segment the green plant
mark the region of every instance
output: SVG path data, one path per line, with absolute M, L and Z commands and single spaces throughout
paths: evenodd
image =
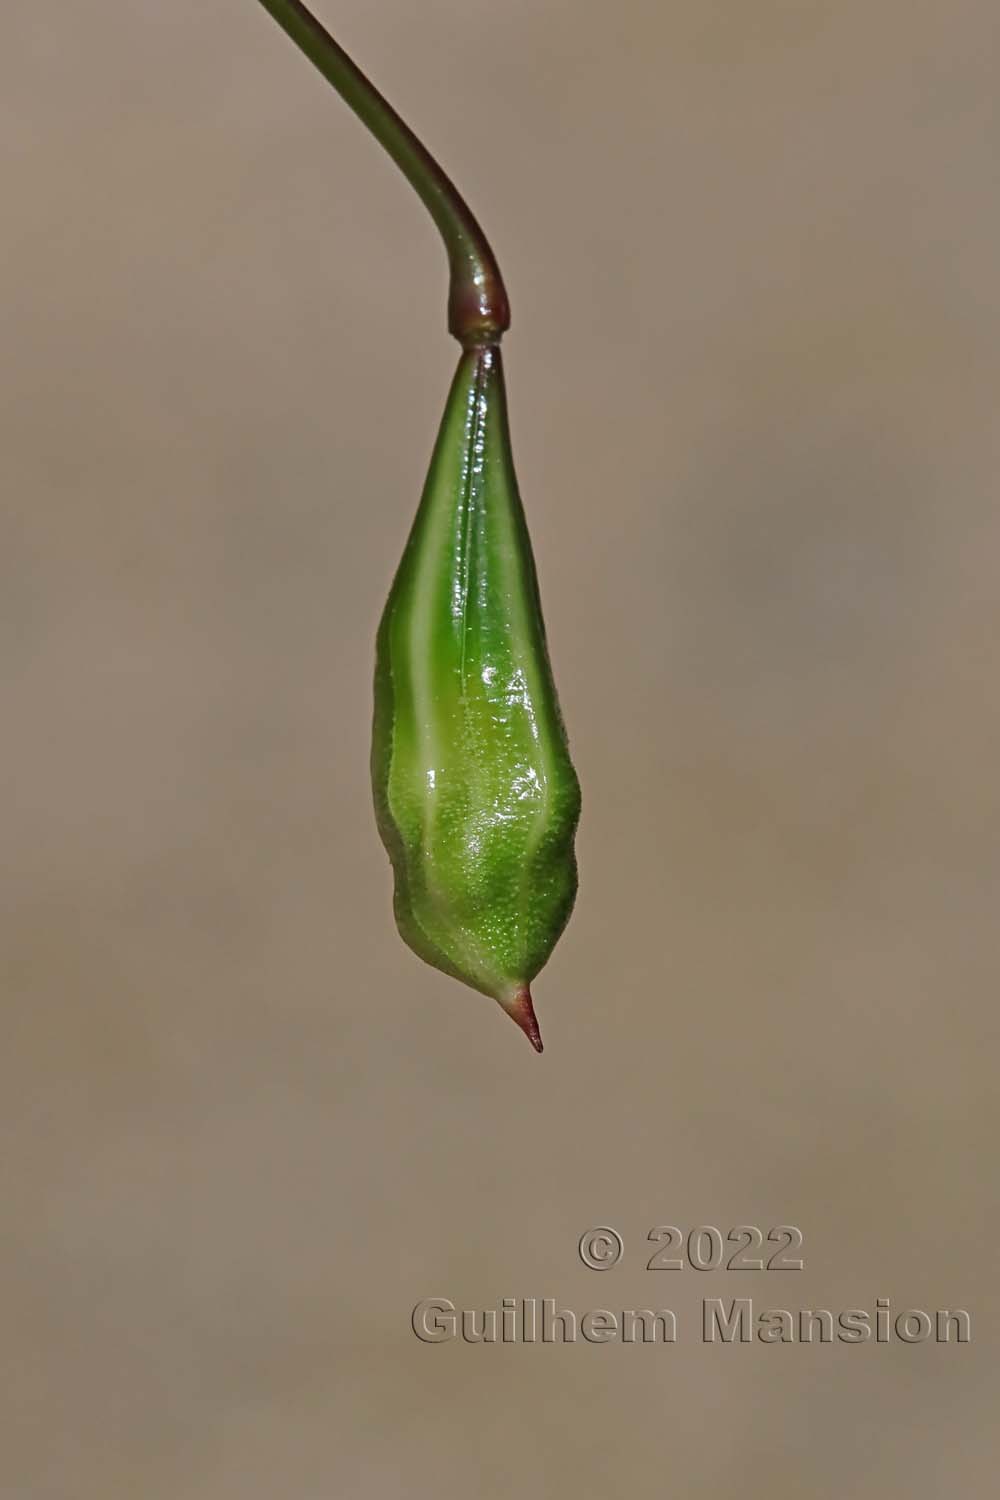
M 447 249 L 450 271 L 448 327 L 462 347 L 419 508 L 378 629 L 371 777 L 378 825 L 395 873 L 395 920 L 406 943 L 427 962 L 497 1000 L 541 1052 L 543 1048 L 529 988 L 566 925 L 576 894 L 575 836 L 580 799 L 549 663 L 534 564 L 512 460 L 500 342 L 510 320 L 507 296 L 496 259 L 478 223 L 448 177 L 378 91 L 299 0 L 259 0 L 394 158 L 433 216 Z

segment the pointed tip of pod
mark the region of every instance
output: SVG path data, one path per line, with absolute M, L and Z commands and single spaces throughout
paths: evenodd
M 500 1002 L 507 1013 L 522 1030 L 537 1053 L 542 1053 L 543 1045 L 529 987 L 524 985 L 508 998 Z

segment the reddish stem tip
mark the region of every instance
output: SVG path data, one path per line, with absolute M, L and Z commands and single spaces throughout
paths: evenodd
M 522 1030 L 537 1053 L 542 1053 L 543 1047 L 539 1026 L 534 1010 L 529 988 L 526 984 L 522 989 L 516 992 L 509 1000 L 501 1002 L 508 1014 Z

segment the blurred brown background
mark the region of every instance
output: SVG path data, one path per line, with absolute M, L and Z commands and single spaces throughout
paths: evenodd
M 507 356 L 515 441 L 559 684 L 585 795 L 578 911 L 535 993 L 548 1050 L 539 1060 L 497 1008 L 419 964 L 396 937 L 366 781 L 373 630 L 414 508 L 456 354 L 444 331 L 444 258 L 423 211 L 377 147 L 252 0 L 68 4 L 9 7 L 0 29 L 3 797 L 2 1320 L 4 1500 L 374 1500 L 576 1496 L 919 1497 L 992 1494 L 996 1463 L 996 1176 L 1000 843 L 1000 614 L 997 11 L 992 3 L 584 0 L 324 0 L 320 12 L 455 173 L 494 239 L 515 303 Z M 676 1347 L 420 1345 L 408 1326 L 412 1304 L 433 1294 L 479 1309 L 511 1296 L 552 1296 L 575 1310 L 671 1305 L 682 1327 Z M 759 1306 L 969 1308 L 972 1345 L 708 1348 L 696 1337 L 700 1299 L 751 1295 Z M 804 1229 L 804 1274 L 646 1273 L 650 1226 L 793 1222 Z M 607 1222 L 625 1236 L 623 1264 L 599 1276 L 576 1259 L 581 1231 Z

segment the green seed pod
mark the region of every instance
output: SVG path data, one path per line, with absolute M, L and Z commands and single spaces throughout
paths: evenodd
M 377 643 L 372 771 L 377 821 L 395 872 L 395 913 L 402 938 L 426 961 L 498 1001 L 542 1051 L 528 984 L 547 960 L 569 916 L 577 890 L 573 842 L 579 811 L 579 787 L 571 764 L 548 660 L 533 559 L 513 470 L 499 342 L 510 323 L 509 301 L 496 258 L 479 223 L 449 177 L 379 91 L 300 0 L 261 0 L 262 5 L 326 78 L 390 155 L 427 208 L 442 237 L 449 263 L 448 327 L 463 347 L 418 513 L 383 616 Z
M 377 822 L 395 873 L 395 916 L 402 938 L 425 961 L 497 1000 L 542 1051 L 528 984 L 545 964 L 569 916 L 577 890 L 573 843 L 581 802 L 549 664 L 533 559 L 512 462 L 500 350 L 493 345 L 464 350 L 451 388 L 420 506 L 381 621 L 377 644 L 372 772 Z

